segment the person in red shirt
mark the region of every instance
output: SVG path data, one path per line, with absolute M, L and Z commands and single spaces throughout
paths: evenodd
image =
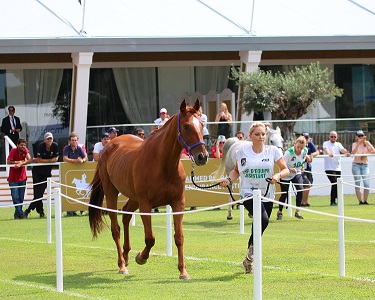
M 24 213 L 22 209 L 22 204 L 24 200 L 25 191 L 26 187 L 26 168 L 23 166 L 34 161 L 32 160 L 29 151 L 26 147 L 26 139 L 21 138 L 17 140 L 17 147 L 11 150 L 7 159 L 7 164 L 14 164 L 15 166 L 10 168 L 9 173 L 8 180 L 11 191 L 12 200 L 15 205 L 14 219 L 24 219 Z
M 211 150 L 212 150 L 212 158 L 222 158 L 222 153 L 224 145 L 226 140 L 225 136 L 221 135 L 219 135 L 216 144 L 216 146 L 213 146 Z

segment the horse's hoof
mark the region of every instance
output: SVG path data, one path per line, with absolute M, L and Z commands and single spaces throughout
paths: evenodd
M 123 270 L 119 270 L 119 274 L 129 274 L 128 270 L 126 268 Z
M 227 216 L 227 220 L 232 220 L 234 218 L 231 216 Z
M 191 279 L 189 275 L 187 274 L 183 275 L 180 275 L 179 278 L 181 280 L 190 280 Z
M 146 263 L 148 261 L 146 260 L 142 260 L 140 257 L 140 252 L 136 255 L 135 259 L 136 263 L 140 265 L 142 265 Z

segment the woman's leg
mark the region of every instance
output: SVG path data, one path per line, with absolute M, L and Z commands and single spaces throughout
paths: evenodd
M 359 202 L 360 203 L 362 202 L 361 198 L 360 185 L 361 178 L 360 173 L 361 175 L 360 165 L 354 164 L 352 166 L 352 173 L 354 178 L 355 184 L 355 192 L 357 199 Z

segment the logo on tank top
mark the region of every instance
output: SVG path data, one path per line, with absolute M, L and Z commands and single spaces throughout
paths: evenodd
M 246 158 L 241 158 L 241 166 L 245 166 L 246 164 Z

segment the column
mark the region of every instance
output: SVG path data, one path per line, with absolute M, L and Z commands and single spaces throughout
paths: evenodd
M 89 83 L 90 69 L 92 64 L 93 52 L 88 53 L 72 53 L 73 69 L 72 88 L 70 118 L 70 131 L 74 131 L 78 133 L 79 137 L 79 144 L 85 144 L 86 140 L 87 114 L 88 108 Z

